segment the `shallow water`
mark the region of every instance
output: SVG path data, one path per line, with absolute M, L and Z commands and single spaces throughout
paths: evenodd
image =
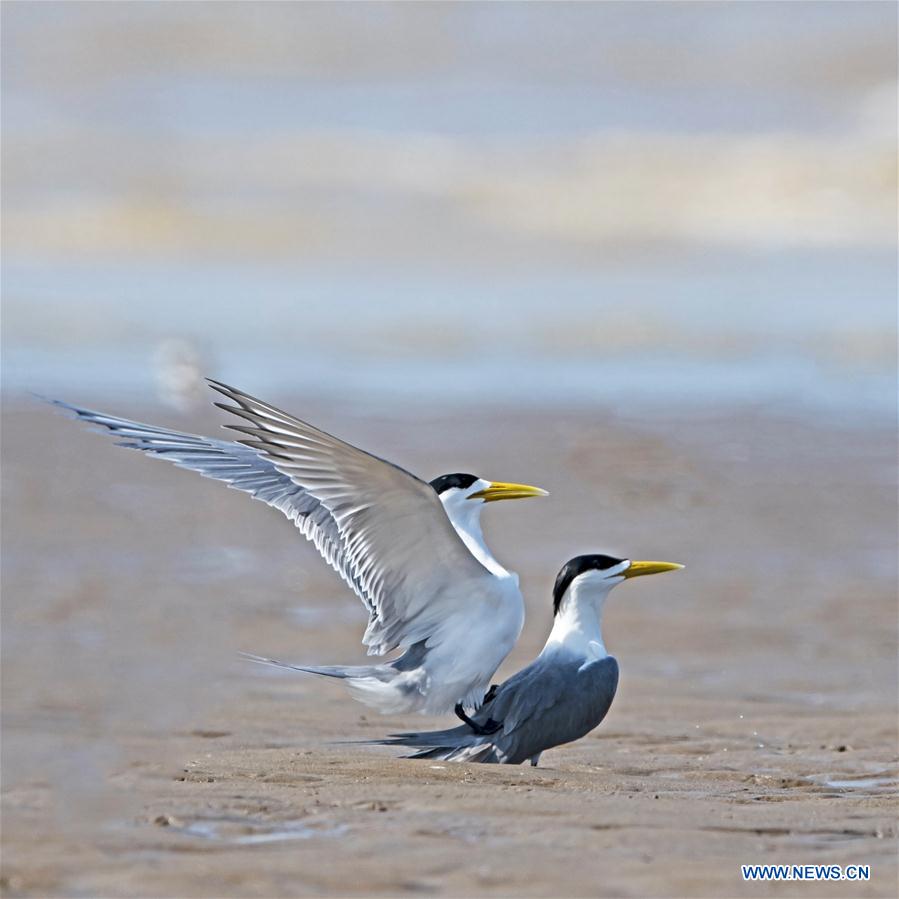
M 881 777 L 860 777 L 849 779 L 838 779 L 834 778 L 821 780 L 824 785 L 830 787 L 838 789 L 859 790 L 875 793 L 883 791 L 888 791 L 894 794 L 899 786 L 899 780 L 892 775 Z
M 208 818 L 184 824 L 171 823 L 165 824 L 174 832 L 188 836 L 230 845 L 253 845 L 295 840 L 302 840 L 339 837 L 346 833 L 347 826 L 324 827 L 319 823 L 311 824 L 307 821 L 254 821 L 245 817 Z

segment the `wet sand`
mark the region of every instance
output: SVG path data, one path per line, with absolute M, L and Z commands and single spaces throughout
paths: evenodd
M 10 399 L 5 403 L 3 461 L 3 894 L 11 896 L 331 896 L 424 894 L 488 896 L 894 896 L 897 888 L 897 715 L 894 444 L 891 430 L 780 418 L 750 410 L 626 419 L 598 411 L 532 410 L 524 414 L 406 409 L 387 414 L 281 397 L 282 405 L 425 476 L 466 468 L 492 478 L 536 483 L 552 491 L 551 499 L 488 508 L 484 527 L 498 557 L 520 573 L 529 613 L 521 643 L 499 674 L 506 676 L 535 655 L 552 618 L 549 587 L 560 564 L 578 552 L 596 550 L 686 562 L 686 571 L 619 587 L 606 608 L 605 641 L 623 669 L 619 694 L 605 723 L 583 741 L 545 753 L 540 769 L 406 761 L 389 748 L 340 744 L 443 721 L 381 716 L 349 700 L 338 685 L 240 662 L 238 649 L 307 662 L 359 662 L 363 608 L 278 513 L 209 481 L 124 451 L 46 409 Z M 742 883 L 740 863 L 870 864 L 868 883 Z M 213 435 L 219 419 L 204 411 L 182 416 L 95 399 L 95 406 Z

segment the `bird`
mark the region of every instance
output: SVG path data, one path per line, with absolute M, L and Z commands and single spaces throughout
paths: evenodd
M 491 688 L 479 710 L 472 716 L 476 727 L 465 724 L 446 730 L 393 734 L 387 739 L 362 742 L 373 744 L 410 747 L 419 750 L 405 758 L 481 763 L 520 764 L 528 760 L 535 768 L 544 750 L 580 739 L 600 724 L 608 712 L 615 696 L 619 677 L 618 661 L 606 651 L 601 630 L 603 607 L 611 590 L 626 579 L 684 568 L 680 563 L 626 560 L 599 553 L 573 557 L 560 570 L 553 587 L 554 623 L 540 656 L 500 685 Z
M 483 539 L 480 518 L 485 503 L 549 495 L 544 489 L 528 485 L 487 480 L 468 473 L 450 473 L 425 482 L 403 468 L 360 449 L 232 386 L 208 378 L 209 385 L 228 401 L 214 404 L 242 420 L 225 426 L 243 434 L 239 441 L 218 440 L 145 424 L 53 400 L 48 401 L 77 418 L 113 433 L 121 445 L 224 482 L 283 512 L 363 602 L 370 616 L 362 641 L 370 655 L 383 656 L 400 649 L 400 656 L 376 665 L 354 666 L 293 665 L 260 656 L 244 655 L 256 661 L 343 680 L 353 697 L 386 713 L 454 714 L 474 728 L 479 728 L 465 710 L 478 710 L 492 677 L 517 640 L 524 623 L 524 604 L 517 575 L 501 566 Z

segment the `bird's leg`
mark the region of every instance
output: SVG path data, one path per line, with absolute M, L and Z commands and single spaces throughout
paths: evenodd
M 530 763 L 532 767 L 537 767 L 540 757 L 541 753 L 538 753 L 530 758 Z
M 497 722 L 489 715 L 487 721 L 481 727 L 484 734 L 492 734 L 501 728 L 501 722 Z M 499 685 L 492 684 L 482 700 L 482 707 L 493 701 L 499 690 Z
M 485 736 L 496 732 L 501 727 L 501 723 L 495 722 L 492 718 L 488 718 L 484 725 L 479 724 L 466 714 L 461 703 L 457 703 L 454 709 L 455 714 L 472 729 L 475 734 L 479 736 Z

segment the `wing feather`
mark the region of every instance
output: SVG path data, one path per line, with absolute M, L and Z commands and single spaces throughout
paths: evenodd
M 304 536 L 311 541 L 329 565 L 335 569 L 357 593 L 359 588 L 343 565 L 340 551 L 341 537 L 333 517 L 317 498 L 303 489 L 252 448 L 233 441 L 218 440 L 145 424 L 79 407 L 56 400 L 49 400 L 52 404 L 88 423 L 99 426 L 119 438 L 118 445 L 143 452 L 150 457 L 167 460 L 180 468 L 195 471 L 205 477 L 221 481 L 279 510 L 296 525 Z
M 54 405 L 119 437 L 119 444 L 223 482 L 283 512 L 363 601 L 370 614 L 363 642 L 374 655 L 425 640 L 430 648 L 462 631 L 490 590 L 494 578 L 469 552 L 451 524 L 434 490 L 427 484 L 398 466 L 358 449 L 255 398 L 220 383 L 209 383 L 236 404 L 215 403 L 247 423 L 229 426 L 247 437 L 238 442 L 209 438 L 145 424 L 52 400 Z
M 323 507 L 331 517 L 338 536 L 336 563 L 370 610 L 370 620 L 363 641 L 372 653 L 382 654 L 426 639 L 431 646 L 461 617 L 471 616 L 494 578 L 467 549 L 450 522 L 433 488 L 404 469 L 355 447 L 233 387 L 212 380 L 209 384 L 235 404 L 215 404 L 250 423 L 228 425 L 246 437 L 240 443 L 258 454 Z

